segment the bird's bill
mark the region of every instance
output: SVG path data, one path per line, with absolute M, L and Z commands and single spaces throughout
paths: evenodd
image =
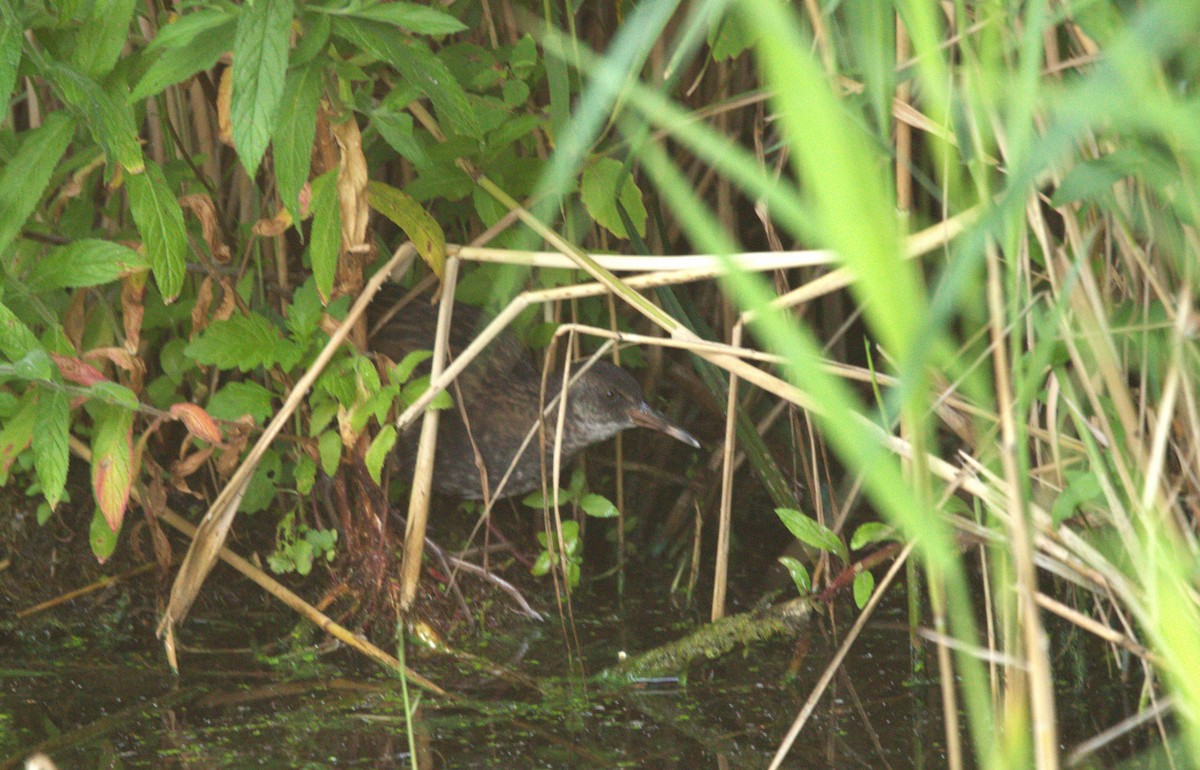
M 700 448 L 700 443 L 689 433 L 676 425 L 659 412 L 643 402 L 640 406 L 633 409 L 630 413 L 631 420 L 636 426 L 649 428 L 659 431 L 695 448 Z

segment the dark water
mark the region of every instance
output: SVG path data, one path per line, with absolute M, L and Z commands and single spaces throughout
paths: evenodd
M 293 618 L 253 592 L 234 590 L 240 579 L 218 570 L 214 591 L 220 602 L 201 603 L 180 636 L 182 674 L 172 675 L 153 636 L 153 609 L 134 585 L 20 621 L 5 617 L 0 635 L 0 761 L 11 766 L 39 746 L 64 768 L 105 767 L 299 768 L 412 766 L 400 681 L 321 638 L 285 637 Z M 542 624 L 519 620 L 482 634 L 465 635 L 455 642 L 541 682 L 540 691 L 504 684 L 468 665 L 409 650 L 409 664 L 459 697 L 449 700 L 408 692 L 419 701 L 411 724 L 417 756 L 422 768 L 764 768 L 854 618 L 845 596 L 836 618 L 816 618 L 799 637 L 754 644 L 716 660 L 692 663 L 685 676 L 612 691 L 577 675 L 580 668 L 592 675 L 614 662 L 621 650 L 633 654 L 685 635 L 704 621 L 702 609 L 685 607 L 667 591 L 672 574 L 649 569 L 630 575 L 625 601 L 613 600 L 610 580 L 575 592 L 573 629 L 558 620 L 551 597 L 536 597 L 551 619 Z M 787 768 L 944 768 L 943 711 L 935 675 L 913 673 L 912 647 L 905 629 L 903 588 L 888 598 L 851 653 L 788 757 Z M 1117 688 L 1098 699 L 1104 653 L 1094 660 L 1061 657 L 1055 663 L 1062 682 L 1062 710 L 1065 737 L 1080 741 L 1136 709 L 1136 688 Z M 499 604 L 491 612 L 509 615 Z

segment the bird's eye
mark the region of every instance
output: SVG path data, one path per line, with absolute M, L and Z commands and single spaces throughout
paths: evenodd
M 615 393 L 612 389 L 608 389 L 605 394 L 607 399 L 611 400 L 615 397 Z

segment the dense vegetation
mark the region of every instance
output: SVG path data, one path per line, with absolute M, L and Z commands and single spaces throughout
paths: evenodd
M 169 489 L 210 497 L 231 477 L 284 399 L 315 361 L 366 282 L 402 242 L 411 241 L 427 270 L 443 276 L 447 255 L 465 258 L 456 296 L 498 311 L 517 291 L 598 281 L 638 312 L 619 313 L 622 328 L 731 344 L 697 349 L 696 373 L 718 405 L 731 404 L 723 468 L 697 496 L 721 522 L 712 615 L 723 613 L 734 450 L 741 447 L 785 525 L 839 572 L 860 548 L 895 555 L 888 538 L 911 544 L 927 584 L 933 627 L 963 644 L 937 650 L 953 767 L 972 753 L 984 767 L 1057 766 L 1055 678 L 1043 617 L 1051 611 L 1111 644 L 1115 665 L 1142 670 L 1148 700 L 1171 694 L 1188 756 L 1200 757 L 1200 607 L 1196 577 L 1200 439 L 1195 301 L 1200 203 L 1199 6 L 1191 0 L 949 3 L 852 1 L 791 6 L 776 0 L 561 7 L 464 0 L 444 6 L 334 0 L 158 3 L 0 2 L 0 90 L 11 97 L 0 141 L 0 482 L 24 490 L 44 522 L 65 502 L 92 508 L 68 482 L 70 467 L 88 468 L 95 503 L 90 543 L 100 559 L 113 553 L 134 497 L 153 518 Z M 361 463 L 378 483 L 397 434 L 391 419 L 423 390 L 409 362 L 381 369 L 362 353 L 360 326 L 317 377 L 285 433 L 248 467 L 236 508 L 278 516 L 275 569 L 306 571 L 340 544 L 301 504 L 318 478 Z M 721 270 L 702 260 L 691 285 L 639 294 L 586 255 L 720 255 Z M 609 305 L 595 300 L 521 312 L 517 326 L 532 345 L 548 343 L 554 317 L 610 326 Z M 843 530 L 861 494 L 880 523 Z M 853 592 L 866 608 L 876 581 L 862 571 Z M 803 591 L 815 564 L 787 562 Z M 742 356 L 751 339 L 778 358 Z M 967 747 L 959 744 L 958 702 L 965 704 Z M 968 577 L 987 585 L 985 614 Z M 792 457 L 761 437 L 791 439 Z

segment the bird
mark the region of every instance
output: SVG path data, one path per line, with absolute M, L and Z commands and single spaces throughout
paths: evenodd
M 542 467 L 537 434 L 525 448 L 503 488 L 497 489 L 542 410 L 561 392 L 563 371 L 549 374 L 543 401 L 541 379 L 514 333 L 504 330 L 461 372 L 449 390 L 456 404 L 440 415 L 432 487 L 439 493 L 467 500 L 499 499 L 524 494 L 541 487 Z M 573 383 L 568 389 L 561 450 L 563 465 L 585 448 L 633 427 L 653 428 L 697 449 L 700 445 L 696 439 L 646 402 L 642 389 L 629 372 L 607 361 L 596 360 L 574 380 L 585 361 L 574 362 L 571 368 Z M 372 332 L 366 347 L 397 362 L 415 350 L 432 350 L 439 308 L 418 297 L 388 317 L 400 296 L 399 287 L 387 283 L 373 302 L 367 318 Z M 449 356 L 458 356 L 489 320 L 477 307 L 455 302 L 449 337 Z M 556 413 L 552 410 L 546 420 L 546 469 L 552 463 Z M 399 444 L 406 464 L 411 468 L 418 432 L 411 429 Z M 476 456 L 476 450 L 486 472 L 487 494 Z

